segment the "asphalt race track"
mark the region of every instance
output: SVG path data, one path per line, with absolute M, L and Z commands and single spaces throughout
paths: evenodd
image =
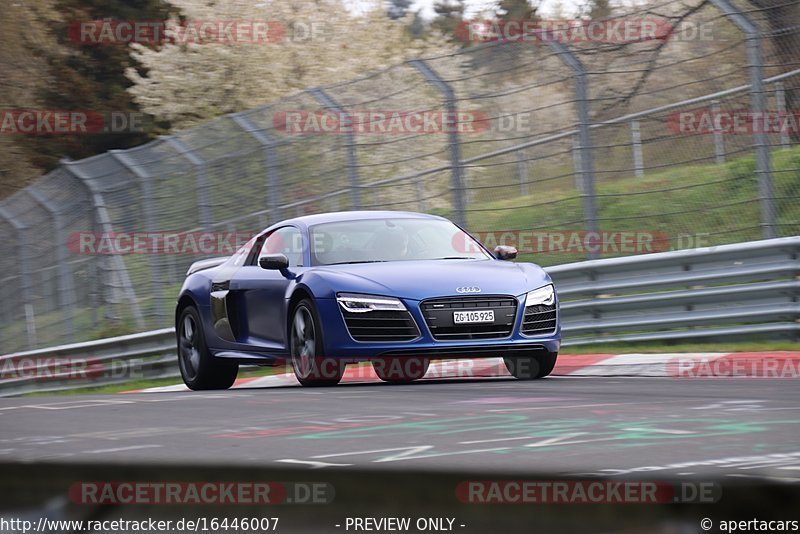
M 506 379 L 431 380 L 410 385 L 344 384 L 331 388 L 272 387 L 213 392 L 142 393 L 4 399 L 0 409 L 0 461 L 8 463 L 70 462 L 116 464 L 220 464 L 316 470 L 423 470 L 623 477 L 650 476 L 688 477 L 709 476 L 725 480 L 758 478 L 779 482 L 800 482 L 800 391 L 795 380 L 767 379 L 714 379 L 557 377 L 529 382 Z

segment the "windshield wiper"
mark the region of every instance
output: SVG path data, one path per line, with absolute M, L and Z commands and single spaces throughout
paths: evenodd
M 480 259 L 478 258 L 471 257 L 453 256 L 448 256 L 450 257 L 433 258 L 436 260 L 452 260 L 471 259 Z

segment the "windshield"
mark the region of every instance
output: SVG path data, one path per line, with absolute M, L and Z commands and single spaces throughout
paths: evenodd
M 394 218 L 357 220 L 320 224 L 310 228 L 313 265 L 414 260 L 451 259 L 486 259 L 490 257 L 476 241 L 451 222 L 443 220 L 400 218 Z

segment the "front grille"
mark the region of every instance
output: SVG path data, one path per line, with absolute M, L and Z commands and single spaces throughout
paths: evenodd
M 409 341 L 419 337 L 420 333 L 414 320 L 408 311 L 372 311 L 360 313 L 353 313 L 345 310 L 341 310 L 348 330 L 352 338 L 357 341 L 370 342 L 396 342 Z
M 542 304 L 525 307 L 525 309 L 521 331 L 525 335 L 535 335 L 552 333 L 556 328 L 556 309 L 555 305 L 547 305 Z
M 437 298 L 424 301 L 421 305 L 422 313 L 434 339 L 441 340 L 492 339 L 509 337 L 513 329 L 518 303 L 516 298 L 508 296 L 471 296 L 467 297 Z M 472 310 L 494 310 L 494 323 L 454 324 L 453 311 Z

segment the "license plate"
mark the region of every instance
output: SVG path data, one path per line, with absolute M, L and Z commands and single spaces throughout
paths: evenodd
M 494 322 L 494 310 L 477 310 L 473 311 L 455 311 L 453 317 L 455 324 L 482 323 L 489 323 Z

